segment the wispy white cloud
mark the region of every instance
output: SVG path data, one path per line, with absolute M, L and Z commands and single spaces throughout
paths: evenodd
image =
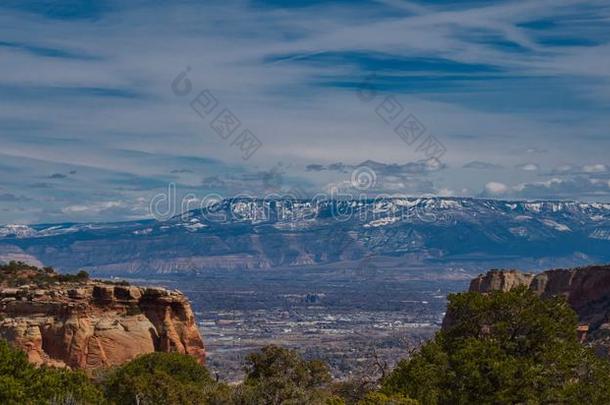
M 515 168 L 521 170 L 533 172 L 540 170 L 540 168 L 538 164 L 534 163 L 524 163 L 522 164 L 516 165 Z
M 363 161 L 406 162 L 422 159 L 374 114 L 377 101 L 391 93 L 448 147 L 442 162 L 454 170 L 431 173 L 424 184 L 404 184 L 414 190 L 479 190 L 492 181 L 507 184 L 533 184 L 559 174 L 524 170 L 522 151 L 545 151 L 526 167 L 556 167 L 558 162 L 571 162 L 582 173 L 602 176 L 608 142 L 610 95 L 610 8 L 605 1 L 539 1 L 445 4 L 388 1 L 352 3 L 317 2 L 305 7 L 272 5 L 245 1 L 217 2 L 99 2 L 100 6 L 71 10 L 69 3 L 56 2 L 58 7 L 0 6 L 0 92 L 0 148 L 12 174 L 0 181 L 10 194 L 33 200 L 23 204 L 36 221 L 75 219 L 73 206 L 91 206 L 95 200 L 83 195 L 103 194 L 100 201 L 135 201 L 149 196 L 174 180 L 186 192 L 201 186 L 203 178 L 236 178 L 265 171 L 278 162 L 290 161 L 286 176 L 318 188 L 350 179 L 332 179 L 304 169 L 314 161 L 324 166 L 340 160 L 351 166 Z M 172 95 L 170 81 L 189 65 L 190 78 L 196 90 L 207 88 L 263 141 L 263 147 L 248 163 L 188 107 L 189 100 Z M 379 73 L 379 96 L 373 103 L 361 103 L 354 89 L 371 70 Z M 0 223 L 24 218 L 23 207 L 9 206 L 0 215 Z M 527 194 L 569 196 L 569 189 L 529 187 Z M 117 219 L 132 212 L 101 209 L 95 216 Z M 491 168 L 502 179 L 485 174 Z M 584 188 L 572 187 L 575 198 Z M 490 165 L 466 164 L 483 160 Z M 67 178 L 47 178 L 59 173 Z
M 507 198 L 534 199 L 581 199 L 606 200 L 610 195 L 610 178 L 601 179 L 582 176 L 576 176 L 568 178 L 552 178 L 548 180 L 527 183 L 523 183 L 511 186 L 498 182 L 490 182 L 486 184 L 480 195 L 484 197 Z

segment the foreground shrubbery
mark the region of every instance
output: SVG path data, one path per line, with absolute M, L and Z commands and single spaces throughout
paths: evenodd
M 526 289 L 518 289 L 507 293 L 497 292 L 486 295 L 467 293 L 450 296 L 448 311 L 450 321 L 445 329 L 408 359 L 404 360 L 383 380 L 371 383 L 352 382 L 332 383 L 328 365 L 318 360 L 305 360 L 295 351 L 275 346 L 268 346 L 248 356 L 245 364 L 246 378 L 242 384 L 230 386 L 213 380 L 206 369 L 198 364 L 192 357 L 171 353 L 154 353 L 142 356 L 97 378 L 94 384 L 82 373 L 43 368 L 37 369 L 29 364 L 24 354 L 9 347 L 6 342 L 0 342 L 0 403 L 13 404 L 170 404 L 208 404 L 265 405 L 282 404 L 369 405 L 554 403 L 569 404 L 610 404 L 610 366 L 577 341 L 575 314 L 562 298 L 542 299 Z
M 449 325 L 410 359 L 402 361 L 383 383 L 383 393 L 401 393 L 417 399 L 423 404 L 517 403 L 610 404 L 610 369 L 608 361 L 596 357 L 591 350 L 578 342 L 576 333 L 577 317 L 562 297 L 542 299 L 527 289 L 521 288 L 506 292 L 494 292 L 490 294 L 468 293 L 451 295 L 447 312 L 450 317 Z
M 139 357 L 110 373 L 104 380 L 103 384 L 106 397 L 110 402 L 121 404 L 137 403 L 142 404 L 192 404 L 203 403 L 203 400 L 213 388 L 213 381 L 206 369 L 198 364 L 192 357 L 174 353 L 152 353 Z
M 307 404 L 323 403 L 327 401 L 336 401 L 328 403 L 342 403 L 339 399 L 331 395 L 327 388 L 332 380 L 329 368 L 325 363 L 319 360 L 305 361 L 297 352 L 276 346 L 267 346 L 260 351 L 246 356 L 246 377 L 240 394 L 239 403 L 262 404 L 280 404 L 284 403 Z
M 101 392 L 88 378 L 84 373 L 50 368 L 37 368 L 29 363 L 25 354 L 10 347 L 6 341 L 0 340 L 0 404 L 39 404 L 43 403 L 64 404 L 76 403 L 95 404 L 103 403 L 103 397 Z

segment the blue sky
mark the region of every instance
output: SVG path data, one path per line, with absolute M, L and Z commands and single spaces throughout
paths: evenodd
M 376 174 L 375 184 L 366 192 L 527 199 L 610 200 L 610 4 L 606 1 L 358 1 L 64 1 L 4 0 L 0 7 L 0 223 L 127 220 L 147 216 L 150 199 L 174 183 L 179 195 L 190 194 L 198 199 L 212 192 L 228 197 L 239 193 L 255 195 L 297 189 L 306 194 L 334 191 L 353 192 L 352 173 L 365 166 Z M 437 160 L 401 139 L 394 130 L 397 121 L 386 123 L 379 107 L 400 104 L 399 120 L 410 113 L 446 151 Z M 225 107 L 241 122 L 235 134 L 224 140 L 210 126 L 211 120 Z M 219 104 L 213 115 L 202 119 L 190 106 L 192 99 L 205 89 Z M 247 161 L 234 138 L 246 128 L 263 144 Z M 192 90 L 188 95 L 175 95 L 171 82 L 187 68 Z M 373 100 L 361 98 L 363 89 L 374 89 Z

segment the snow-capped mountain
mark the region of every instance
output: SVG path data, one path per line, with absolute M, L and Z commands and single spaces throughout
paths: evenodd
M 208 269 L 264 269 L 289 266 L 313 266 L 350 263 L 372 255 L 385 258 L 395 266 L 401 266 L 485 261 L 509 265 L 515 260 L 545 261 L 545 265 L 600 262 L 610 261 L 610 204 L 563 201 L 507 201 L 459 198 L 381 198 L 373 200 L 316 201 L 283 199 L 271 200 L 237 199 L 225 200 L 203 209 L 190 211 L 163 222 L 152 220 L 102 224 L 10 225 L 0 227 L 0 260 L 4 251 L 17 252 L 62 270 L 86 269 L 94 273 L 107 274 L 201 271 Z

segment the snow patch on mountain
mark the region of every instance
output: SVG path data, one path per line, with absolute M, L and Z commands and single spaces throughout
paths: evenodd
M 376 220 L 371 221 L 363 226 L 366 228 L 383 226 L 391 224 L 396 222 L 400 220 L 400 218 L 398 217 L 386 217 L 388 218 L 384 218 Z
M 559 223 L 550 219 L 542 219 L 542 221 L 545 225 L 555 229 L 561 232 L 568 232 L 572 230 L 567 226 Z
M 12 224 L 0 227 L 0 236 L 3 237 L 11 236 L 19 238 L 25 238 L 35 236 L 36 232 L 34 229 L 28 226 L 24 225 Z

